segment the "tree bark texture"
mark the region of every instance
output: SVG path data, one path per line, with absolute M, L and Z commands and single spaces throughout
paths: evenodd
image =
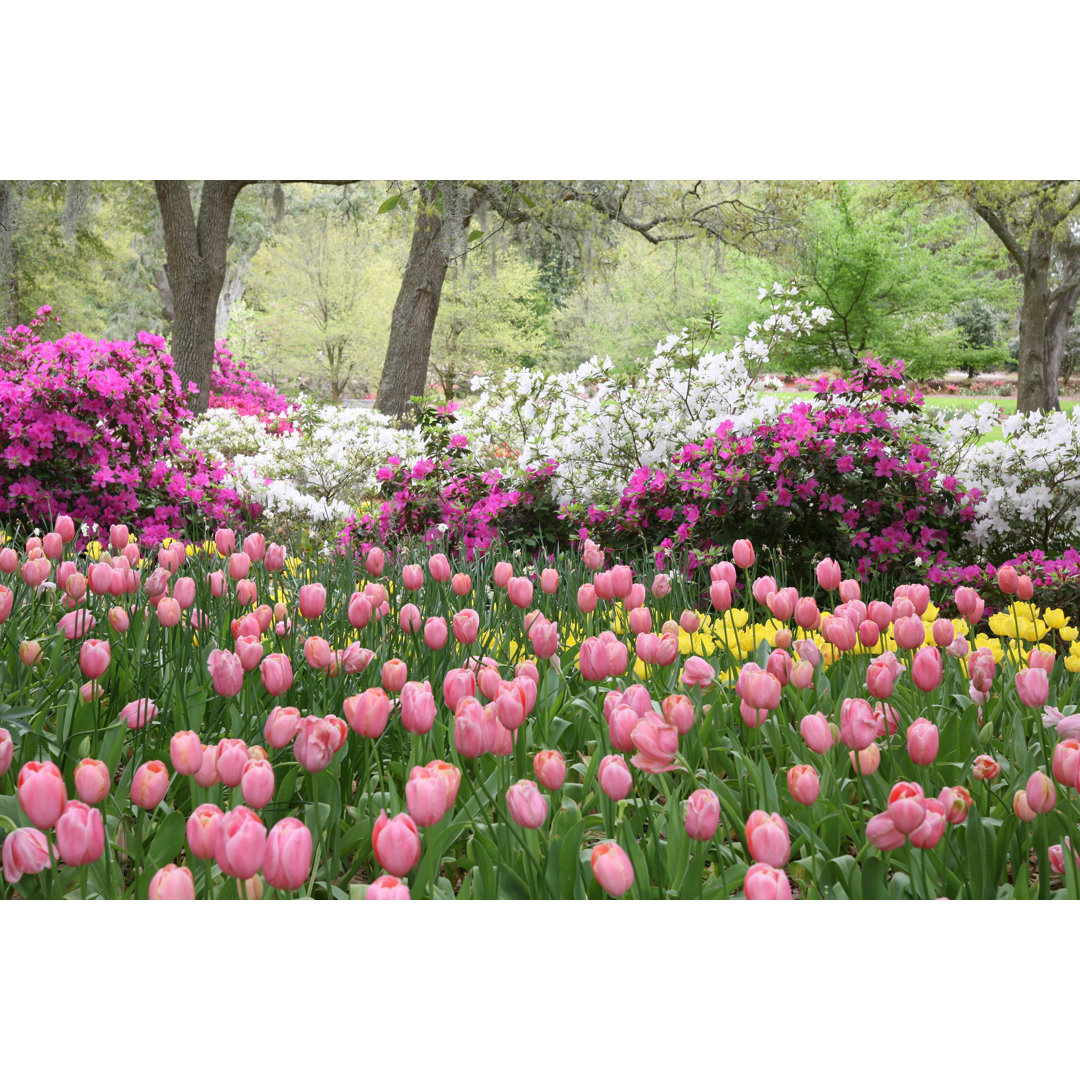
M 1046 338 L 1044 377 L 1044 411 L 1056 410 L 1060 408 L 1058 384 L 1070 324 L 1080 299 L 1080 279 L 1076 284 L 1054 298 L 1050 305 L 1045 334 Z M 1064 283 L 1080 277 L 1080 241 L 1068 233 L 1058 244 L 1058 251 L 1061 261 L 1060 276 Z
M 448 223 L 444 215 L 436 210 L 435 201 L 440 187 L 419 183 L 419 203 L 409 255 L 399 294 L 393 311 L 389 341 L 375 406 L 378 411 L 395 416 L 402 416 L 409 410 L 409 397 L 424 395 L 425 391 L 433 332 L 449 260 L 444 234 Z
M 1023 297 L 1020 316 L 1017 407 L 1018 412 L 1029 413 L 1044 408 L 1044 373 L 1046 353 L 1046 333 L 1050 304 L 1049 278 L 1052 248 L 1052 234 L 1043 230 L 1035 230 L 1032 234 L 1023 271 Z
M 18 309 L 19 302 L 17 253 L 14 242 L 16 225 L 17 193 L 14 181 L 0 181 L 0 329 L 19 324 Z
M 196 222 L 186 181 L 154 181 L 163 220 L 168 274 L 175 310 L 172 347 L 177 373 L 185 390 L 192 381 L 198 388 L 189 398 L 189 405 L 197 415 L 207 409 L 214 350 L 217 307 L 225 277 L 228 236 L 233 205 L 238 194 L 250 181 L 208 181 L 203 184 L 198 218 Z

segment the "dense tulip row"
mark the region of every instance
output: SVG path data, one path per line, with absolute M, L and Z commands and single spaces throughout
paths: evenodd
M 1031 582 L 1007 566 L 997 582 L 1013 606 L 992 615 L 970 587 L 939 598 L 956 612 L 947 618 L 923 585 L 903 585 L 873 598 L 831 558 L 820 561 L 812 591 L 779 584 L 745 539 L 695 580 L 672 574 L 639 575 L 587 540 L 580 555 L 531 566 L 505 550 L 457 569 L 444 552 L 391 560 L 377 547 L 365 552 L 360 584 L 352 563 L 293 559 L 279 546 L 219 529 L 212 542 L 143 549 L 123 524 L 76 556 L 74 522 L 60 517 L 53 531 L 0 549 L 0 656 L 6 689 L 0 709 L 0 793 L 6 896 L 432 898 L 965 897 L 1080 895 L 1077 819 L 1080 783 L 1080 716 L 1074 713 L 1077 632 L 1063 612 L 1038 608 Z

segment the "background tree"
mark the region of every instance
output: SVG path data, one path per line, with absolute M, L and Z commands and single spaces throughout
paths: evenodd
M 792 363 L 805 369 L 831 364 L 847 367 L 869 351 L 904 359 L 908 370 L 917 377 L 938 376 L 961 362 L 962 336 L 953 317 L 959 307 L 971 302 L 1012 304 L 1012 284 L 995 278 L 996 252 L 968 214 L 947 204 L 931 205 L 898 186 L 833 184 L 830 196 L 806 207 L 794 246 L 797 277 L 806 285 L 808 302 L 829 308 L 835 315 L 831 323 L 791 349 Z
M 354 379 L 364 391 L 378 376 L 378 360 L 387 338 L 396 281 L 400 279 L 403 253 L 373 220 L 375 186 L 362 186 L 353 196 L 349 215 L 343 213 L 337 195 L 295 184 L 292 200 L 301 204 L 255 256 L 250 277 L 257 333 L 273 343 L 280 360 L 290 361 L 290 369 L 316 361 L 324 372 L 331 400 L 338 403 Z
M 1080 205 L 1080 181 L 1047 180 L 1043 181 L 970 181 L 959 185 L 975 212 L 988 224 L 1020 271 L 1023 291 L 1020 311 L 1017 410 L 1021 412 L 1059 409 L 1058 374 L 1062 355 L 1055 343 L 1064 341 L 1057 326 L 1065 313 L 1074 290 L 1080 283 L 1080 267 L 1073 263 L 1074 256 L 1059 256 L 1059 274 L 1054 273 L 1055 250 L 1062 244 L 1071 252 L 1074 234 L 1070 220 Z M 1048 351 L 1048 332 L 1056 347 Z M 1066 277 L 1060 274 L 1067 266 L 1072 271 Z M 1056 304 L 1058 308 L 1057 320 L 1051 316 Z
M 378 410 L 399 416 L 407 411 L 409 398 L 424 394 L 432 337 L 448 264 L 471 246 L 509 225 L 538 227 L 559 238 L 595 227 L 597 217 L 636 232 L 652 244 L 706 237 L 747 251 L 762 252 L 779 247 L 782 234 L 793 228 L 797 211 L 808 196 L 808 185 L 700 182 L 690 185 L 671 182 L 473 181 L 418 181 L 412 191 L 399 190 L 382 204 L 380 212 L 417 205 L 412 243 L 395 310 L 377 400 Z M 495 219 L 489 230 L 475 227 L 474 220 L 490 215 Z

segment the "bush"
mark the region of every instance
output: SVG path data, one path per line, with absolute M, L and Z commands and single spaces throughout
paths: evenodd
M 857 363 L 852 379 L 818 380 L 816 402 L 801 401 L 743 434 L 726 421 L 708 439 L 684 446 L 664 469 L 641 468 L 613 508 L 589 507 L 585 514 L 591 530 L 615 546 L 636 533 L 669 552 L 686 551 L 695 562 L 699 553 L 742 537 L 774 548 L 781 544 L 795 574 L 806 574 L 820 557 L 856 551 L 860 575 L 895 570 L 919 560 L 929 563 L 945 562 L 950 547 L 974 513 L 962 486 L 951 476 L 942 475 L 916 422 L 922 398 L 904 389 L 902 361 L 886 366 L 870 355 Z
M 297 407 L 290 402 L 271 385 L 263 383 L 247 366 L 243 360 L 235 358 L 223 340 L 216 343 L 209 397 L 209 408 L 229 408 L 241 416 L 254 416 L 259 418 L 267 429 L 280 434 L 293 430 L 293 425 L 285 416 Z
M 0 335 L 0 394 L 5 420 L 0 433 L 0 454 L 8 468 L 0 487 L 0 512 L 9 522 L 48 527 L 63 512 L 93 528 L 117 521 L 133 522 L 141 539 L 150 544 L 183 531 L 188 521 L 228 523 L 240 519 L 245 508 L 229 484 L 226 465 L 186 448 L 181 437 L 182 424 L 191 414 L 163 338 L 141 332 L 135 341 L 98 342 L 74 333 L 50 343 L 39 335 L 52 311 L 44 306 L 29 327 L 21 326 Z

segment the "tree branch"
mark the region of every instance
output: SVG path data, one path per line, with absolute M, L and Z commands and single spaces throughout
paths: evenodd
M 1003 243 L 1011 256 L 1021 269 L 1026 272 L 1027 256 L 1005 224 L 991 208 L 979 203 L 973 203 L 973 209 L 984 220 Z

